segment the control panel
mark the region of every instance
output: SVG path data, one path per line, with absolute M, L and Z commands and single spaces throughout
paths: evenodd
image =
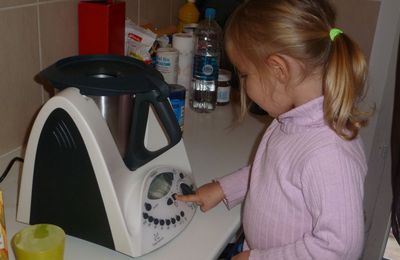
M 142 208 L 142 213 L 143 249 L 151 251 L 161 246 L 166 243 L 181 232 L 189 223 L 195 212 L 197 206 L 193 203 L 188 203 L 177 201 L 175 196 L 178 194 L 190 194 L 194 193 L 195 188 L 193 180 L 189 174 L 171 167 L 162 167 L 152 170 L 145 184 Z

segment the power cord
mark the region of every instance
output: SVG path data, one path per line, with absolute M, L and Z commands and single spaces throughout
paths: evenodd
M 20 157 L 14 157 L 9 163 L 5 170 L 4 171 L 0 178 L 0 183 L 5 179 L 9 172 L 12 167 L 16 161 L 24 162 L 24 159 Z

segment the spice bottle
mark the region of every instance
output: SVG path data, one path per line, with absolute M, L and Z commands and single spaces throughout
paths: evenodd
M 229 103 L 230 102 L 231 82 L 231 72 L 227 70 L 223 69 L 219 70 L 218 78 L 217 97 L 217 105 L 225 105 Z

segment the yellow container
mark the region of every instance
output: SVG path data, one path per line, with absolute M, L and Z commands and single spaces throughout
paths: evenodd
M 12 240 L 12 246 L 17 260 L 63 260 L 64 256 L 65 233 L 60 227 L 50 224 L 36 224 L 23 229 L 16 234 L 15 235 Z
M 184 25 L 189 24 L 198 23 L 200 14 L 195 4 L 195 0 L 188 0 L 185 4 L 180 7 L 178 14 L 179 23 L 178 24 L 178 32 L 182 32 Z

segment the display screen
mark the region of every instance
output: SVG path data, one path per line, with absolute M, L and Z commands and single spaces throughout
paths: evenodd
M 160 199 L 161 198 L 165 196 L 170 191 L 173 179 L 173 173 L 169 172 L 165 172 L 156 176 L 151 183 L 149 189 L 148 194 L 148 198 L 152 200 Z

